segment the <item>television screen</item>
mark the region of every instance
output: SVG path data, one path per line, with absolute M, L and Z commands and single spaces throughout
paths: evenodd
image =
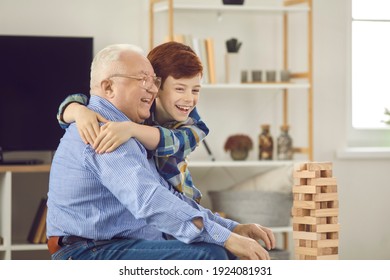
M 56 117 L 59 104 L 68 94 L 81 92 L 88 95 L 89 91 L 90 66 L 93 56 L 93 38 L 77 37 L 53 37 L 31 36 L 0 36 L 0 147 L 5 151 L 55 151 L 64 132 L 59 126 Z

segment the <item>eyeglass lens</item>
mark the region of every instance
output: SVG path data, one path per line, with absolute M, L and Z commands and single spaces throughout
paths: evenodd
M 147 89 L 153 88 L 152 87 L 153 85 L 156 86 L 157 89 L 159 89 L 161 84 L 161 79 L 159 77 L 151 76 L 145 76 L 143 80 L 143 86 Z

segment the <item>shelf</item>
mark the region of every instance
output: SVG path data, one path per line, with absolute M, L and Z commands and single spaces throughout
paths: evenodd
M 202 89 L 216 90 L 220 89 L 229 90 L 246 90 L 251 89 L 255 90 L 276 89 L 281 89 L 279 90 L 288 89 L 307 89 L 311 88 L 309 83 L 249 83 L 247 84 L 202 84 Z
M 10 171 L 16 173 L 43 172 L 49 172 L 50 170 L 51 165 L 49 164 L 40 164 L 38 165 L 1 165 L 0 168 L 0 173 Z
M 12 252 L 13 251 L 27 251 L 44 250 L 48 250 L 47 245 L 45 244 L 18 244 L 16 245 L 11 245 Z
M 274 160 L 268 161 L 252 161 L 246 160 L 248 161 L 190 161 L 189 163 L 189 167 L 195 168 L 200 167 L 234 167 L 232 168 L 243 167 L 245 168 L 250 167 L 254 167 L 258 169 L 256 170 L 266 169 L 266 170 L 278 167 L 280 167 L 292 164 L 292 161 L 278 161 Z
M 306 6 L 293 7 L 277 6 L 266 6 L 244 5 L 212 5 L 190 4 L 174 3 L 173 8 L 176 11 L 190 11 L 194 12 L 198 11 L 209 12 L 241 12 L 246 13 L 250 12 L 255 13 L 281 13 L 279 14 L 288 13 L 301 13 L 308 12 L 310 9 Z M 168 3 L 160 3 L 155 5 L 154 13 L 158 13 L 161 12 L 165 12 L 169 10 Z
M 48 250 L 47 245 L 45 244 L 17 244 L 15 245 L 11 245 L 11 250 L 14 251 L 29 251 L 44 250 Z
M 243 181 L 253 177 L 270 171 L 277 168 L 287 167 L 288 166 L 293 165 L 293 161 L 248 161 L 189 161 L 188 167 L 191 172 L 193 178 L 196 178 L 199 186 L 204 189 L 203 192 L 205 193 L 210 190 L 219 190 L 226 189 L 237 183 L 243 182 Z

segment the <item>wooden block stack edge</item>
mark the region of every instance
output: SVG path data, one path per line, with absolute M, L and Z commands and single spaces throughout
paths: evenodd
M 338 220 L 339 204 L 336 179 L 332 175 L 332 162 L 307 162 L 309 163 L 295 163 L 293 176 L 294 180 L 293 193 L 293 205 L 292 209 L 293 225 L 293 236 L 295 247 L 295 259 L 300 260 L 333 260 L 338 259 L 339 235 L 340 226 Z

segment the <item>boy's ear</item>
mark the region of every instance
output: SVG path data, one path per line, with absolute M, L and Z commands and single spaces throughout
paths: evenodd
M 101 88 L 102 90 L 108 98 L 112 98 L 114 93 L 113 92 L 112 81 L 110 79 L 106 79 L 101 82 Z

